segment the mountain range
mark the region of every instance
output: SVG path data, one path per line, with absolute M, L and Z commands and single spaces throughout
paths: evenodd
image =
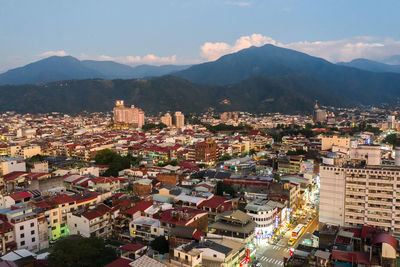
M 226 55 L 215 61 L 186 67 L 183 70 L 157 67 L 158 75 L 162 75 L 163 71 L 172 71 L 169 75 L 143 79 L 118 79 L 104 78 L 113 76 L 125 77 L 131 73 L 127 66 L 113 62 L 80 61 L 71 57 L 53 57 L 37 62 L 44 65 L 40 69 L 48 69 L 49 73 L 58 73 L 70 68 L 82 76 L 90 76 L 83 80 L 76 77 L 48 83 L 37 82 L 33 85 L 12 85 L 0 86 L 0 112 L 9 111 L 40 113 L 54 111 L 73 113 L 84 111 L 108 111 L 112 109 L 114 100 L 124 99 L 127 104 L 134 104 L 151 113 L 163 112 L 169 110 L 180 110 L 184 112 L 202 112 L 211 107 L 219 111 L 238 110 L 254 112 L 277 112 L 290 113 L 311 111 L 315 100 L 324 105 L 340 106 L 371 105 L 383 103 L 396 103 L 400 96 L 400 74 L 394 72 L 365 70 L 344 64 L 336 64 L 297 51 L 270 45 L 259 47 L 251 47 L 232 54 Z M 59 60 L 70 62 L 52 67 L 51 63 Z M 153 75 L 143 75 L 150 71 L 142 66 L 142 76 L 156 76 L 154 68 Z M 220 104 L 223 99 L 229 100 L 227 104 Z M 80 67 L 74 69 L 75 64 Z M 24 79 L 19 79 L 20 84 Z
M 355 59 L 350 62 L 340 62 L 336 64 L 340 65 L 354 67 L 359 69 L 364 70 L 375 72 L 387 72 L 400 73 L 400 63 L 399 65 L 387 64 L 380 62 L 367 59 L 360 58 L 356 59 Z M 387 60 L 390 62 L 396 62 L 395 57 L 391 57 L 392 58 Z M 400 60 L 400 55 L 399 58 Z
M 184 69 L 190 66 L 170 65 L 157 66 L 147 65 L 141 65 L 134 67 L 110 61 L 103 61 L 85 60 L 81 61 L 71 56 L 52 56 L 32 63 L 25 66 L 10 70 L 4 73 L 0 74 L 0 85 L 6 85 L 31 84 L 44 83 L 56 81 L 77 79 L 76 80 L 97 78 L 106 79 L 127 79 L 160 76 L 164 75 Z

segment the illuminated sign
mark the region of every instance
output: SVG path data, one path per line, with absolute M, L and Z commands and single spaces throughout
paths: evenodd
M 294 248 L 291 248 L 290 251 L 290 255 L 291 257 L 294 253 Z
M 118 106 L 124 106 L 124 100 L 116 100 L 115 105 Z
M 288 208 L 287 211 L 287 222 L 290 222 L 290 214 L 292 210 L 293 209 Z
M 275 217 L 275 228 L 278 228 L 279 226 L 279 218 L 277 214 Z
M 240 262 L 240 266 L 244 266 L 245 264 L 250 262 L 250 249 L 247 249 L 246 254 L 246 258 L 244 259 Z

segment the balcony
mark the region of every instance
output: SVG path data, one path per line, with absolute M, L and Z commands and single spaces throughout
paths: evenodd
M 392 200 L 389 201 L 379 200 L 368 199 L 368 204 L 372 204 L 386 206 L 389 204 L 392 204 Z
M 192 261 L 181 259 L 183 258 L 174 257 L 171 259 L 171 263 L 175 266 L 190 267 L 192 267 Z
M 346 217 L 345 220 L 346 223 L 361 224 L 363 224 L 363 219 L 359 219 L 355 218 Z

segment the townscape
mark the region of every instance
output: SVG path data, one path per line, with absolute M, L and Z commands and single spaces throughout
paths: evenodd
M 141 1 L 119 0 L 1 0 L 0 9 L 0 267 L 400 267 L 400 1 L 350 0 L 151 0 Z
M 342 109 L 315 106 L 312 115 L 254 114 L 243 112 L 225 112 L 218 114 L 211 110 L 203 114 L 184 114 L 178 111 L 147 117 L 140 108 L 125 106 L 124 100 L 117 100 L 112 113 L 89 113 L 74 115 L 56 113 L 31 115 L 8 112 L 1 115 L 0 173 L 1 177 L 0 219 L 2 234 L 1 260 L 7 264 L 31 263 L 36 266 L 61 259 L 60 251 L 81 240 L 102 240 L 101 246 L 108 251 L 99 263 L 109 267 L 114 266 L 325 266 L 355 264 L 362 266 L 395 266 L 397 251 L 396 235 L 400 235 L 396 190 L 400 167 L 400 151 L 396 131 L 400 125 L 396 119 L 397 111 L 374 107 Z

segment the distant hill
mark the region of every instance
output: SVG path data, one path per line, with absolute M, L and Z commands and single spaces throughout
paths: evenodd
M 153 114 L 169 110 L 181 110 L 185 112 L 202 112 L 211 107 L 219 111 L 240 110 L 252 112 L 277 112 L 290 113 L 311 111 L 315 100 L 322 104 L 342 107 L 356 105 L 374 105 L 382 103 L 396 103 L 400 97 L 400 73 L 373 72 L 336 64 L 292 50 L 269 45 L 261 47 L 253 47 L 222 57 L 216 61 L 195 65 L 185 70 L 177 71 L 170 75 L 145 79 L 120 79 L 132 75 L 128 66 L 112 62 L 80 61 L 70 57 L 52 57 L 32 64 L 37 65 L 16 70 L 26 82 L 28 78 L 40 80 L 57 76 L 68 77 L 70 72 L 64 73 L 65 70 L 80 70 L 81 76 L 91 76 L 92 79 L 79 80 L 75 77 L 69 80 L 33 85 L 12 85 L 0 86 L 0 112 L 11 110 L 23 113 L 40 113 L 54 111 L 77 113 L 83 111 L 111 111 L 115 99 L 124 99 L 127 104 L 134 104 Z M 142 76 L 157 76 L 178 66 L 166 66 L 156 67 L 143 65 L 132 69 Z M 31 75 L 44 64 L 46 72 L 37 71 L 39 78 Z M 49 68 L 49 61 L 55 61 L 54 68 Z M 117 75 L 119 79 L 106 80 Z M 225 104 L 221 104 L 224 99 L 230 100 Z M 62 69 L 58 64 L 62 60 Z
M 380 61 L 383 63 L 393 65 L 400 65 L 400 55 L 395 55 L 391 56 L 383 60 Z
M 333 92 L 349 99 L 355 99 L 360 98 L 360 102 L 367 103 L 381 103 L 387 101 L 394 101 L 391 98 L 399 96 L 400 88 L 400 74 L 394 73 L 378 73 L 366 71 L 355 68 L 333 64 L 323 59 L 315 57 L 296 51 L 267 44 L 261 47 L 252 47 L 245 49 L 233 54 L 226 55 L 215 61 L 192 66 L 185 70 L 173 74 L 187 80 L 197 83 L 213 85 L 224 85 L 233 84 L 255 76 L 266 75 L 270 77 L 284 77 L 288 75 L 296 75 L 307 76 L 317 81 L 322 85 L 319 90 L 325 90 L 329 88 L 330 92 Z
M 101 78 L 104 76 L 99 72 L 85 66 L 76 58 L 69 56 L 61 57 L 54 56 L 29 64 L 25 66 L 10 70 L 0 75 L 0 84 L 18 84 L 41 83 L 62 80 L 97 78 Z
M 254 77 L 234 85 L 224 86 L 212 86 L 195 84 L 183 79 L 170 75 L 156 78 L 125 80 L 101 80 L 97 79 L 87 80 L 75 80 L 49 83 L 44 85 L 14 85 L 0 86 L 0 112 L 12 110 L 22 113 L 44 113 L 54 111 L 73 113 L 78 113 L 85 110 L 90 112 L 99 111 L 111 111 L 115 100 L 124 99 L 127 104 L 133 104 L 153 114 L 170 110 L 181 110 L 186 113 L 191 112 L 204 112 L 211 106 L 218 111 L 239 110 L 246 110 L 252 112 L 278 112 L 290 113 L 311 111 L 316 97 L 323 103 L 331 103 L 336 105 L 355 104 L 355 102 L 328 92 L 329 90 L 320 90 L 322 84 L 310 78 L 299 76 L 290 76 L 278 78 L 270 78 L 266 76 Z M 220 104 L 223 99 L 229 99 L 231 104 Z
M 344 66 L 352 67 L 368 71 L 377 72 L 387 72 L 400 73 L 400 65 L 392 65 L 386 64 L 379 62 L 361 58 L 357 58 L 359 59 L 355 59 L 350 62 L 340 62 L 336 64 Z
M 86 60 L 82 61 L 83 65 L 89 68 L 101 73 L 105 79 L 129 79 L 136 78 L 157 77 L 169 74 L 175 72 L 183 70 L 191 66 L 189 65 L 164 65 L 160 66 L 146 65 L 140 65 L 133 67 L 111 61 L 103 61 Z
M 26 84 L 33 84 L 75 79 L 75 80 L 96 78 L 107 79 L 125 79 L 161 76 L 187 68 L 188 66 L 168 65 L 160 66 L 142 65 L 134 67 L 110 61 L 100 61 L 86 60 L 82 61 L 70 56 L 61 57 L 57 56 L 52 56 L 32 63 L 25 66 L 10 70 L 0 75 L 0 85 L 11 84 L 9 85 Z

